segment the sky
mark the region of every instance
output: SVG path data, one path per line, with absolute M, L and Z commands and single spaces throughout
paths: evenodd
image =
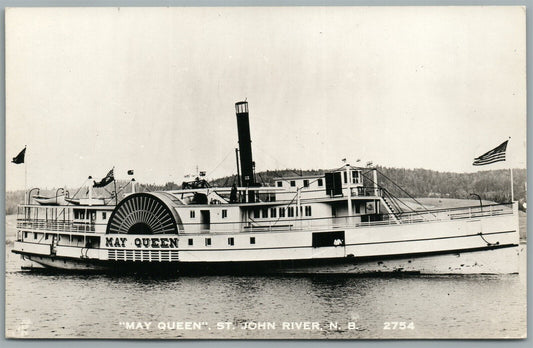
M 136 181 L 147 183 L 182 182 L 183 176 L 204 169 L 212 179 L 236 173 L 234 149 L 238 146 L 234 103 L 245 99 L 249 102 L 252 148 L 257 171 L 290 168 L 312 169 L 341 167 L 343 157 L 351 164 L 371 162 L 383 166 L 461 172 L 507 168 L 526 168 L 526 64 L 525 9 L 518 7 L 368 7 L 190 8 L 16 8 L 6 9 L 6 190 L 42 187 L 80 186 L 89 175 L 100 179 L 114 166 L 116 179 L 127 179 L 126 171 L 134 168 Z M 472 160 L 510 138 L 506 162 L 473 168 Z M 27 145 L 26 163 L 17 165 L 9 162 Z

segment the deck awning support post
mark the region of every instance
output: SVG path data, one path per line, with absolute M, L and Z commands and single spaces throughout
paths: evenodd
M 348 224 L 350 224 L 352 219 L 353 211 L 352 202 L 351 181 L 350 170 L 350 166 L 351 165 L 347 164 L 345 165 L 347 184 L 347 190 L 348 218 Z
M 374 193 L 375 196 L 378 196 L 379 192 L 379 187 L 377 181 L 377 169 L 375 168 L 372 169 L 373 175 Z

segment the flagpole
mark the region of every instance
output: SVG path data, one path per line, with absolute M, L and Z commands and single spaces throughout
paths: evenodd
M 28 195 L 27 188 L 27 162 L 26 158 L 25 158 L 24 162 L 25 174 L 25 199 L 24 199 L 26 202 L 26 196 L 28 196 Z M 30 204 L 30 198 L 28 197 L 27 200 L 26 204 Z M 25 152 L 24 155 L 25 156 L 26 156 L 26 151 Z M 25 150 L 27 147 L 25 144 Z
M 509 161 L 508 163 L 509 163 L 510 174 L 511 186 L 511 202 L 514 202 L 514 194 L 513 177 L 513 173 L 512 166 Z M 510 142 L 511 137 L 509 137 L 508 141 Z
M 116 186 L 116 182 L 114 172 L 114 166 L 113 168 L 113 180 L 114 184 L 115 196 L 115 200 L 117 206 L 118 204 L 118 194 Z
M 25 173 L 25 191 L 24 189 L 25 195 L 25 200 L 24 200 L 26 204 L 29 204 L 29 197 L 26 199 L 28 193 L 27 190 L 27 163 L 24 163 Z M 28 200 L 27 202 L 25 201 Z

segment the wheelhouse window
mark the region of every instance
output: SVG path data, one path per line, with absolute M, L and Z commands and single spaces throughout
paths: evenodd
M 345 183 L 349 182 L 348 181 L 347 177 L 347 173 L 345 170 L 343 173 L 344 184 Z
M 229 246 L 233 246 L 234 244 L 234 237 L 229 237 L 228 240 L 228 244 Z
M 261 211 L 262 218 L 268 218 L 268 208 L 262 208 Z
M 360 183 L 360 172 L 358 171 L 352 171 L 352 183 L 356 184 Z
M 305 206 L 305 216 L 310 216 L 312 215 L 311 206 Z
M 277 214 L 277 209 L 275 208 L 270 208 L 270 215 L 273 219 L 274 218 L 277 216 L 276 212 Z
M 256 219 L 260 217 L 260 210 L 258 209 L 254 209 L 253 212 L 253 218 Z
M 279 217 L 282 218 L 280 217 L 285 217 L 285 207 L 280 207 L 279 210 Z

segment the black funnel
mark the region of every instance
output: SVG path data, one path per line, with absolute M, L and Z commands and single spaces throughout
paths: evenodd
M 251 141 L 249 120 L 248 103 L 245 101 L 235 103 L 236 114 L 237 118 L 238 134 L 239 141 L 240 161 L 242 175 L 241 184 L 244 187 L 255 186 L 254 171 L 254 165 L 252 157 Z

